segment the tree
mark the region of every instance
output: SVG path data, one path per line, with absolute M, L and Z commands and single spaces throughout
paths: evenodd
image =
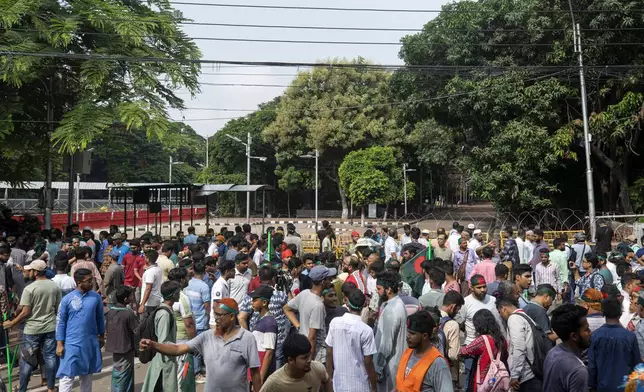
M 94 147 L 93 162 L 93 173 L 86 179 L 91 181 L 152 183 L 167 182 L 169 178 L 169 159 L 172 155 L 175 162 L 181 162 L 185 164 L 173 165 L 173 183 L 191 183 L 198 180 L 199 166 L 205 164 L 205 140 L 195 132 L 192 128 L 181 123 L 172 123 L 163 143 L 157 139 L 148 140 L 145 131 L 137 130 L 130 132 L 124 129 L 109 129 L 90 145 Z
M 84 149 L 107 132 L 116 129 L 127 132 L 144 131 L 148 139 L 156 138 L 161 140 L 170 133 L 171 124 L 166 107 L 183 108 L 183 101 L 174 94 L 174 89 L 185 86 L 191 94 L 198 93 L 199 49 L 178 27 L 182 17 L 167 0 L 154 0 L 143 2 L 93 0 L 65 2 L 50 0 L 0 0 L 0 23 L 4 29 L 0 32 L 0 83 L 2 94 L 0 132 L 0 170 L 14 180 L 24 180 L 43 171 L 34 159 L 50 156 L 50 138 L 62 154 Z M 158 61 L 141 59 L 164 59 Z
M 385 71 L 359 66 L 369 64 L 365 59 L 359 58 L 349 62 L 334 60 L 334 63 L 351 64 L 355 67 L 315 68 L 309 72 L 301 72 L 284 94 L 277 109 L 276 119 L 263 132 L 264 140 L 272 142 L 277 150 L 277 165 L 276 173 L 280 178 L 280 185 L 288 185 L 289 189 L 303 188 L 306 184 L 311 184 L 312 170 L 295 171 L 289 168 L 297 165 L 299 156 L 318 149 L 320 156 L 320 173 L 323 181 L 327 180 L 336 186 L 341 200 L 344 218 L 348 213 L 348 206 L 344 188 L 339 184 L 338 169 L 345 156 L 351 151 L 376 145 L 387 144 L 395 140 L 396 125 L 387 101 L 389 74 Z M 308 174 L 306 180 L 302 173 Z
M 354 204 L 363 208 L 362 213 L 364 218 L 364 207 L 373 203 L 387 205 L 398 200 L 404 200 L 404 186 L 401 165 L 398 165 L 394 148 L 374 146 L 369 148 L 350 152 L 344 159 L 340 165 L 338 175 L 341 187 L 347 191 L 349 197 Z M 407 200 L 413 199 L 415 191 L 414 183 L 407 183 Z
M 439 66 L 437 72 L 411 72 L 408 68 L 397 72 L 392 79 L 392 98 L 406 102 L 400 106 L 400 125 L 411 132 L 411 140 L 421 140 L 432 147 L 417 152 L 419 161 L 434 164 L 441 162 L 459 167 L 471 176 L 477 196 L 491 198 L 499 209 L 534 209 L 559 205 L 566 196 L 561 190 L 584 188 L 582 171 L 575 158 L 583 151 L 576 53 L 572 44 L 572 32 L 568 1 L 527 0 L 519 3 L 509 0 L 489 0 L 483 2 L 463 1 L 446 5 L 439 16 L 425 25 L 422 32 L 404 38 L 400 55 L 407 65 Z M 594 166 L 606 168 L 598 178 L 609 197 L 604 201 L 604 209 L 613 210 L 618 196 L 623 211 L 629 212 L 628 187 L 644 165 L 633 166 L 632 153 L 642 148 L 639 136 L 641 101 L 627 93 L 641 91 L 642 57 L 626 43 L 640 41 L 636 31 L 644 26 L 644 22 L 634 10 L 639 8 L 640 2 L 607 0 L 593 1 L 572 1 L 576 19 L 582 29 L 589 103 L 595 128 L 592 146 Z M 585 206 L 585 200 L 575 192 L 574 209 Z M 445 151 L 457 146 L 458 152 L 445 160 Z M 437 141 L 427 140 L 439 132 L 444 136 Z M 632 170 L 627 173 L 624 158 Z
M 251 166 L 251 184 L 273 184 L 276 164 L 274 145 L 269 141 L 265 141 L 261 135 L 262 131 L 273 122 L 276 116 L 276 110 L 281 99 L 276 98 L 271 101 L 260 105 L 258 110 L 241 118 L 230 121 L 209 139 L 209 166 L 200 175 L 198 179 L 202 182 L 226 184 L 246 184 L 246 166 L 247 162 L 244 146 L 225 135 L 230 135 L 246 142 L 247 134 L 250 133 L 252 141 L 251 146 L 251 154 L 268 158 L 263 162 L 253 160 Z M 219 202 L 221 212 L 228 215 L 236 211 L 236 194 L 220 194 Z

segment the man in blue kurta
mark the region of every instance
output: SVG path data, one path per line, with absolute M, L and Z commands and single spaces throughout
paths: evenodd
M 101 296 L 92 290 L 93 284 L 92 272 L 88 269 L 80 268 L 73 274 L 78 288 L 65 296 L 60 303 L 56 333 L 57 347 L 56 352 L 60 359 L 60 363 L 56 377 L 60 379 L 59 392 L 71 392 L 75 377 L 80 376 L 80 392 L 92 392 L 92 374 L 100 373 L 102 365 L 101 348 L 104 344 L 105 325 L 102 300 Z

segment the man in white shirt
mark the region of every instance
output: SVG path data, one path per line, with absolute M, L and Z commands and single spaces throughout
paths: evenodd
M 253 256 L 253 262 L 254 262 L 256 266 L 260 266 L 263 262 L 264 260 L 264 256 L 267 246 L 267 242 L 261 239 L 257 241 L 257 245 Z
M 163 282 L 163 276 L 162 271 L 157 264 L 157 259 L 161 256 L 155 251 L 150 251 L 145 253 L 146 269 L 143 274 L 141 292 L 142 297 L 138 312 L 139 314 L 146 313 L 151 313 L 156 307 L 160 305 L 163 300 L 160 289 Z
M 252 273 L 248 267 L 249 261 L 249 256 L 245 253 L 238 253 L 235 259 L 235 265 L 236 265 L 234 278 L 229 281 L 230 289 L 230 297 L 234 299 L 237 303 L 241 303 L 248 291 L 249 284 L 252 279 Z
M 327 351 L 326 364 L 328 376 L 333 380 L 333 389 L 337 392 L 371 392 L 377 390 L 376 375 L 373 359 L 373 355 L 377 352 L 373 330 L 361 320 L 360 314 L 367 300 L 361 290 L 353 290 L 345 298 L 345 305 L 349 311 L 342 316 L 333 319 L 330 324 L 326 339 Z
M 224 298 L 230 297 L 230 289 L 229 280 L 234 279 L 236 271 L 234 262 L 230 260 L 224 260 L 222 259 L 219 264 L 220 277 L 215 282 L 211 290 L 211 297 L 210 318 L 209 325 L 213 328 L 216 326 L 214 312 L 214 310 L 217 306 L 220 300 Z
M 292 244 L 296 245 L 297 250 L 296 255 L 298 258 L 303 256 L 303 247 L 302 240 L 298 234 L 296 233 L 296 229 L 294 224 L 290 223 L 287 226 L 287 234 L 284 238 L 283 242 L 287 244 Z
M 473 322 L 474 315 L 481 309 L 487 309 L 494 315 L 501 329 L 504 330 L 503 324 L 496 309 L 496 298 L 487 294 L 487 284 L 483 276 L 478 274 L 472 276 L 470 280 L 471 294 L 465 297 L 464 304 L 455 319 L 460 322 L 465 324 L 465 340 L 463 345 L 467 346 L 474 340 L 477 335 Z M 466 376 L 464 385 L 468 385 L 470 371 L 475 361 L 471 358 L 466 358 L 464 362 Z
M 476 252 L 482 245 L 482 231 L 479 229 L 477 229 L 473 231 L 473 237 L 469 240 L 468 244 L 468 248 L 473 250 Z
M 403 227 L 404 233 L 401 237 L 400 241 L 400 245 L 401 247 L 407 244 L 412 242 L 411 232 L 411 228 L 409 224 L 405 224 Z
M 386 227 L 382 227 L 382 237 L 384 241 L 385 263 L 391 259 L 397 260 L 400 253 L 398 245 L 393 237 L 389 235 L 389 229 Z M 392 235 L 395 235 L 395 229 L 392 233 Z
M 421 231 L 421 236 L 418 240 L 418 242 L 422 245 L 426 247 L 429 247 L 429 239 L 430 231 L 426 229 L 425 229 Z
M 452 227 L 452 228 L 449 233 L 448 238 L 448 244 L 450 248 L 454 252 L 455 252 L 459 249 L 459 245 L 458 240 L 461 236 L 460 233 L 462 230 L 462 228 L 458 222 L 453 222 Z

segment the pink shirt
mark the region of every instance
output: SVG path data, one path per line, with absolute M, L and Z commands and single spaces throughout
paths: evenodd
M 486 259 L 475 265 L 471 272 L 470 276 L 467 277 L 468 281 L 473 275 L 479 274 L 483 276 L 486 282 L 486 283 L 490 283 L 496 280 L 495 271 L 496 264 L 490 259 Z

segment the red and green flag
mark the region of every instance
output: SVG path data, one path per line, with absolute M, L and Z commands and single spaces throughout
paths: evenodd
M 426 260 L 431 260 L 432 256 L 432 250 L 431 246 L 421 250 L 412 258 L 405 263 L 400 268 L 400 273 L 402 280 L 412 288 L 414 296 L 418 298 L 421 294 L 424 283 L 424 276 L 421 264 Z

